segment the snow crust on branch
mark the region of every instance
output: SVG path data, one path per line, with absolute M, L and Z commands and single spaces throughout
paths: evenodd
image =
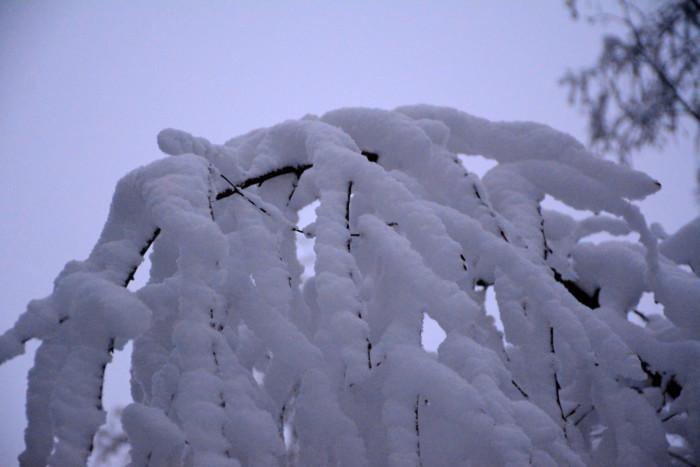
M 19 457 L 23 465 L 84 465 L 93 449 L 93 437 L 106 417 L 101 403 L 104 372 L 113 352 L 132 340 L 132 404 L 124 410 L 123 423 L 131 444 L 131 466 L 248 466 L 655 465 L 700 462 L 700 279 L 679 266 L 698 271 L 697 220 L 659 243 L 633 201 L 655 193 L 661 186 L 645 174 L 594 157 L 572 137 L 535 123 L 494 123 L 449 108 L 420 105 L 391 110 L 343 109 L 254 131 L 217 145 L 175 129 L 158 134 L 159 149 L 173 156 L 134 170 L 118 183 L 104 230 L 87 260 L 69 262 L 56 279 L 52 295 L 32 302 L 13 328 L 0 337 L 0 363 L 21 353 L 28 339 L 41 339 L 27 393 L 26 451 Z M 298 235 L 315 238 L 315 275 L 304 281 L 295 243 Z M 425 313 L 448 334 L 435 354 L 420 347 Z M 149 283 L 134 292 L 127 287 L 150 247 L 152 264 Z M 541 207 L 546 194 L 592 216 L 582 220 Z M 493 158 L 498 164 L 481 179 L 469 171 L 469 154 Z M 600 231 L 616 236 L 637 232 L 640 241 L 588 242 L 585 238 Z M 486 312 L 485 289 L 493 286 L 503 332 Z M 318 200 L 315 223 L 300 229 L 298 211 Z M 654 314 L 639 309 L 642 294 L 651 293 L 662 309 Z

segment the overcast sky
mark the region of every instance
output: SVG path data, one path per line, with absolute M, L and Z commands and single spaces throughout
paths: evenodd
M 208 2 L 155 1 L 143 2 L 56 2 L 4 0 L 0 3 L 0 179 L 0 333 L 10 327 L 29 300 L 47 295 L 57 274 L 68 260 L 86 258 L 104 223 L 116 181 L 131 169 L 160 157 L 154 138 L 160 129 L 173 126 L 218 142 L 252 129 L 344 106 L 394 107 L 415 102 L 448 105 L 491 120 L 537 120 L 585 140 L 585 119 L 566 103 L 566 92 L 556 84 L 566 67 L 579 67 L 593 62 L 600 46 L 601 30 L 571 21 L 562 0 L 441 2 L 383 1 L 328 2 Z M 636 157 L 635 165 L 662 181 L 663 191 L 642 205 L 647 216 L 672 231 L 698 214 L 693 198 L 695 157 L 689 137 L 660 151 L 648 150 Z M 29 353 L 0 368 L 0 466 L 13 466 L 23 444 L 26 373 L 34 358 Z M 125 402 L 128 373 L 122 370 L 110 400 Z

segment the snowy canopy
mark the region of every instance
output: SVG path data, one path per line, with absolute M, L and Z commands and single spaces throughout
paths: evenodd
M 634 202 L 656 192 L 661 186 L 647 175 L 593 156 L 575 139 L 540 124 L 490 122 L 453 109 L 420 105 L 395 110 L 343 109 L 254 131 L 219 145 L 171 128 L 158 134 L 158 146 L 170 156 L 135 170 L 119 181 L 102 234 L 87 260 L 69 262 L 56 279 L 52 295 L 32 302 L 13 328 L 0 337 L 0 363 L 21 353 L 28 339 L 42 340 L 28 378 L 25 465 L 84 466 L 93 449 L 93 437 L 106 418 L 101 402 L 104 374 L 113 352 L 133 340 L 131 383 L 133 400 L 122 420 L 130 442 L 132 466 L 320 466 L 659 465 L 700 463 L 700 236 L 698 219 L 671 237 L 650 228 Z M 424 322 L 434 319 L 447 335 L 435 353 L 422 346 Z M 306 274 L 296 245 L 301 238 L 314 240 L 314 274 Z M 152 262 L 149 283 L 136 291 L 128 287 L 148 251 Z M 495 165 L 482 179 L 470 171 L 470 155 L 494 159 Z M 302 227 L 298 211 L 315 202 L 315 221 Z M 566 213 L 542 207 L 546 196 L 571 207 Z M 644 311 L 639 300 L 647 292 L 660 306 Z M 488 314 L 486 296 L 493 289 L 496 302 Z M 603 233 L 608 240 L 593 242 L 590 237 Z

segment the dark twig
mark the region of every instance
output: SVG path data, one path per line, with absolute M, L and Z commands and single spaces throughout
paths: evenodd
M 630 311 L 644 321 L 642 322 L 649 323 L 650 319 L 644 314 L 640 312 L 640 311 L 636 309 L 633 309 Z
M 161 231 L 161 229 L 157 227 L 151 236 L 146 242 L 139 252 L 142 259 L 159 235 Z M 123 283 L 123 287 L 128 287 L 129 283 L 134 279 L 136 272 L 140 264 L 135 264 L 132 268 Z
M 576 420 L 573 424 L 574 426 L 578 426 L 587 416 L 595 410 L 595 406 L 591 406 L 591 408 L 583 414 L 582 413 L 581 417 Z
M 421 448 L 420 437 L 420 424 L 419 413 L 420 401 L 421 397 L 418 393 L 416 400 L 414 408 L 415 431 L 416 435 L 416 451 L 418 459 L 418 465 L 422 466 Z
M 216 199 L 219 200 L 235 194 L 240 194 L 239 189 L 244 189 L 254 185 L 260 186 L 266 181 L 279 176 L 290 174 L 295 174 L 299 179 L 304 172 L 313 166 L 311 163 L 298 166 L 286 166 L 266 173 L 261 175 L 250 178 L 236 185 L 223 175 L 221 175 L 232 187 L 221 192 L 216 195 Z
M 220 175 L 225 181 L 231 185 L 232 194 L 238 194 L 257 209 L 264 214 L 270 216 L 269 212 L 264 208 L 259 206 L 250 198 L 243 192 L 241 190 L 238 186 L 234 185 L 225 175 L 221 174 Z M 217 195 L 217 199 L 222 199 L 219 197 L 221 193 Z
M 564 434 L 567 438 L 566 425 L 568 416 L 564 412 L 561 401 L 560 392 L 562 388 L 559 381 L 558 376 L 556 369 L 554 369 L 553 374 L 555 388 L 555 392 L 556 402 L 559 409 L 561 418 L 564 423 Z M 555 356 L 554 335 L 554 330 L 552 326 L 549 327 L 550 343 L 550 352 Z
M 599 298 L 600 288 L 597 288 L 592 295 L 589 294 L 579 286 L 576 282 L 569 280 L 563 278 L 559 272 L 552 268 L 554 279 L 565 287 L 573 297 L 577 299 L 582 304 L 592 309 L 600 308 Z
M 529 395 L 514 381 L 516 380 L 511 380 L 512 385 L 518 390 L 525 399 L 529 399 Z
M 345 210 L 345 220 L 346 228 L 349 234 L 346 245 L 347 250 L 351 251 L 352 236 L 353 236 L 350 232 L 350 204 L 352 193 L 353 182 L 349 180 L 347 191 L 347 196 Z

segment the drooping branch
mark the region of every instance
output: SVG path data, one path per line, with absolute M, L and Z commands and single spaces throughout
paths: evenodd
M 545 262 L 549 256 L 553 253 L 550 247 L 545 233 L 544 218 L 541 207 L 538 204 L 537 209 L 538 216 L 540 220 L 540 230 L 542 238 L 543 246 L 542 244 L 543 251 L 543 255 Z
M 240 189 L 244 189 L 254 185 L 261 185 L 266 181 L 281 176 L 289 174 L 294 174 L 299 178 L 304 172 L 312 167 L 312 164 L 306 164 L 298 166 L 285 166 L 271 171 L 261 175 L 250 178 L 238 184 L 234 184 L 224 176 L 222 176 L 232 187 L 220 192 L 216 196 L 216 201 L 236 194 L 240 194 Z
M 213 194 L 213 186 L 214 170 L 213 165 L 209 162 L 208 169 L 208 187 L 207 198 L 210 217 L 212 221 L 216 221 L 214 213 L 212 200 Z
M 367 355 L 368 367 L 371 370 L 373 366 L 371 358 L 372 344 L 369 338 L 366 338 L 367 348 L 366 346 L 367 351 Z
M 587 416 L 595 410 L 595 406 L 591 406 L 589 410 L 582 414 L 573 424 L 574 426 L 578 426 Z
M 243 192 L 239 187 L 233 184 L 225 175 L 221 174 L 221 178 L 225 180 L 231 187 L 228 191 L 227 189 L 226 192 L 230 191 L 231 193 L 224 196 L 221 196 L 224 192 L 217 194 L 217 200 L 227 197 L 233 194 L 238 194 L 257 209 L 264 214 L 270 216 L 269 212 L 265 208 L 260 206 Z
M 592 309 L 600 308 L 599 298 L 600 292 L 600 288 L 597 288 L 592 295 L 591 295 L 581 288 L 576 282 L 563 278 L 559 272 L 552 268 L 554 279 L 565 287 L 573 297 L 577 299 L 582 304 Z
M 105 362 L 101 367 L 99 378 L 100 383 L 99 388 L 97 402 L 97 407 L 99 410 L 103 410 L 103 401 L 104 377 L 107 365 Z M 107 352 L 110 356 L 114 353 L 115 347 L 115 337 L 110 338 L 108 343 Z
M 349 252 L 351 251 L 352 235 L 350 232 L 350 204 L 352 193 L 353 182 L 349 180 L 347 191 L 347 196 L 345 208 L 345 224 L 349 235 L 347 240 L 346 247 Z
M 140 259 L 138 263 L 134 264 L 129 271 L 127 276 L 122 283 L 122 287 L 127 288 L 128 286 L 133 280 L 140 264 L 144 256 L 160 234 L 161 230 L 160 228 L 156 228 L 146 242 L 139 252 Z M 70 320 L 70 315 L 66 315 L 59 318 L 58 324 L 61 325 Z M 20 339 L 20 343 L 23 345 L 36 336 L 25 336 Z
M 261 186 L 264 182 L 277 177 L 290 174 L 295 174 L 298 180 L 305 171 L 313 167 L 313 164 L 304 164 L 295 166 L 285 166 L 245 180 L 237 185 L 227 180 L 232 186 L 216 195 L 216 200 L 218 200 L 237 194 L 236 189 L 244 189 L 256 185 Z M 369 162 L 378 163 L 379 157 L 377 153 L 365 150 L 361 150 L 361 155 L 365 157 Z M 293 196 L 294 190 L 289 196 L 289 200 Z
M 565 436 L 567 435 L 566 430 L 567 415 L 565 415 L 562 405 L 560 395 L 561 387 L 556 369 L 554 369 L 553 374 L 554 383 L 555 387 L 555 392 L 556 402 L 559 409 L 561 418 L 564 423 L 564 432 Z M 554 344 L 554 330 L 551 325 L 549 328 L 549 335 L 550 351 L 553 357 L 556 354 Z
M 522 389 L 520 385 L 517 384 L 515 380 L 511 380 L 512 385 L 516 388 L 525 399 L 529 399 L 529 395 Z
M 101 364 L 100 368 L 97 375 L 98 383 L 98 393 L 96 399 L 96 409 L 101 412 L 104 412 L 103 402 L 104 386 L 105 376 L 107 364 L 114 352 L 115 348 L 115 338 L 111 337 L 108 342 L 107 351 L 107 358 L 105 362 Z M 91 456 L 94 450 L 94 440 L 89 443 L 87 451 L 87 459 Z
M 414 409 L 414 426 L 416 438 L 416 452 L 418 460 L 418 466 L 422 467 L 421 445 L 420 434 L 420 419 L 419 412 L 421 395 L 419 393 L 416 398 Z
M 472 186 L 474 194 L 480 204 L 485 208 L 486 208 L 490 215 L 496 223 L 496 227 L 501 237 L 504 241 L 509 242 L 509 241 L 502 227 L 498 224 L 495 212 L 493 210 L 486 202 L 482 197 L 477 187 L 474 183 Z M 465 169 L 465 176 L 469 175 L 468 174 Z
M 599 298 L 600 288 L 597 288 L 592 295 L 583 290 L 575 281 L 564 279 L 562 275 L 557 270 L 552 267 L 551 269 L 554 279 L 565 287 L 570 294 L 582 304 L 591 309 L 595 309 L 600 307 Z M 543 258 L 546 262 L 553 252 L 548 242 L 545 231 L 544 218 L 541 207 L 538 204 L 537 211 L 540 221 L 539 227 L 542 239 Z
M 143 258 L 151 246 L 155 241 L 161 232 L 161 230 L 158 226 L 153 232 L 149 239 L 146 242 L 139 252 L 140 257 Z M 125 289 L 134 278 L 137 271 L 140 263 L 134 265 L 130 271 L 127 277 L 122 284 Z

